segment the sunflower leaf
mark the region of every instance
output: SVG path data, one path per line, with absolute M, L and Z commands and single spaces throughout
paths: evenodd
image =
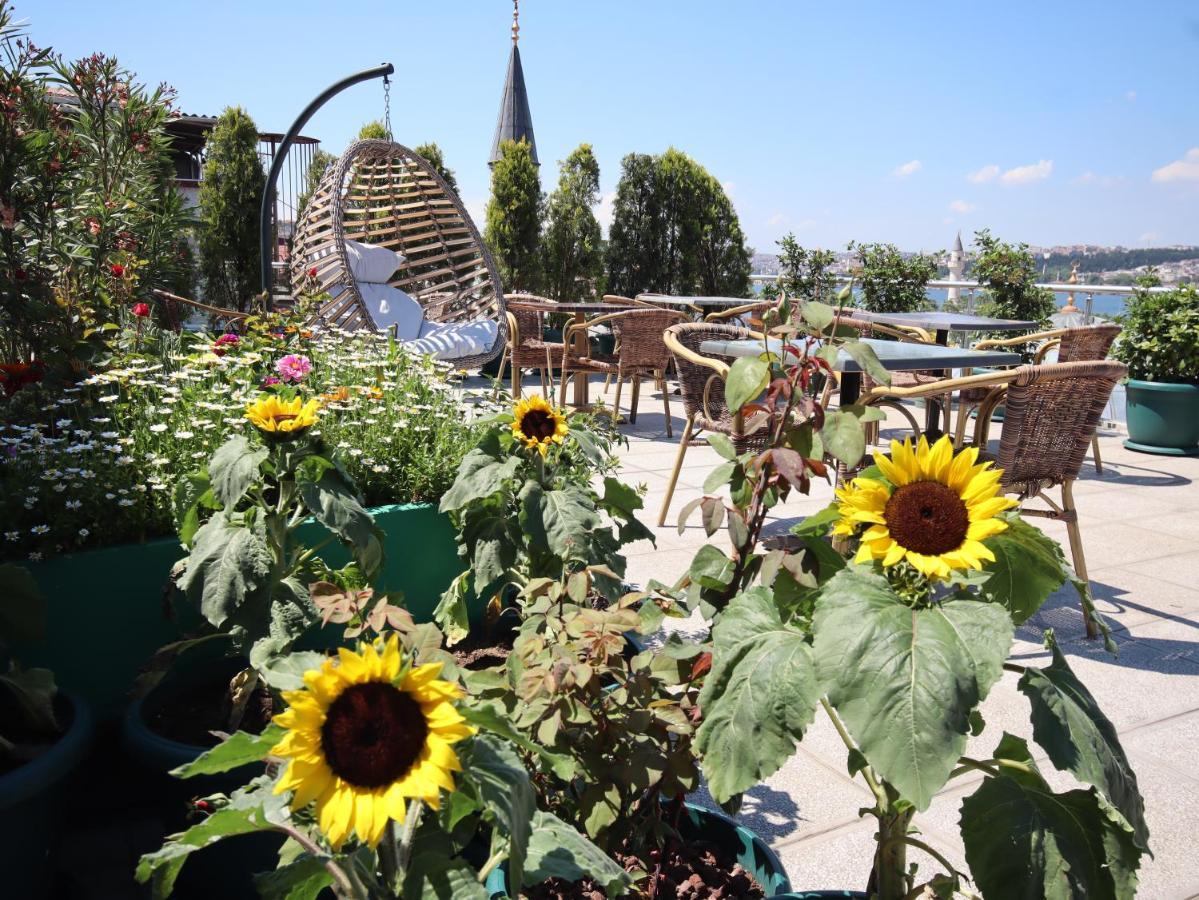
M 508 868 L 510 876 L 515 882 L 520 883 L 528 851 L 536 805 L 535 794 L 522 760 L 510 745 L 490 735 L 479 735 L 462 746 L 459 754 L 463 768 L 463 777 L 472 781 L 484 806 L 495 816 L 498 824 L 508 836 Z
M 550 550 L 562 559 L 586 559 L 583 542 L 587 534 L 597 528 L 602 522 L 586 491 L 576 486 L 569 486 L 563 489 L 546 491 L 540 505 L 540 516 Z
M 993 603 L 954 599 L 923 609 L 912 608 L 896 595 L 886 579 L 861 566 L 850 566 L 840 571 L 824 587 L 813 612 L 814 653 L 821 686 L 872 767 L 920 810 L 926 809 L 960 758 L 970 731 L 970 715 L 1000 676 L 1015 631 L 1008 613 Z
M 270 750 L 285 734 L 285 729 L 272 723 L 259 735 L 238 731 L 213 748 L 204 752 L 194 760 L 172 770 L 170 774 L 176 777 L 185 778 L 224 772 L 264 759 L 269 754 Z
M 427 852 L 413 855 L 405 875 L 402 893 L 404 900 L 488 900 L 490 894 L 483 885 L 478 882 L 475 871 L 467 862 L 461 859 L 450 858 L 443 854 L 434 852 Z
M 371 514 L 363 507 L 355 493 L 336 470 L 328 470 L 315 481 L 298 478 L 299 491 L 305 505 L 319 523 L 336 535 L 351 548 L 356 561 L 367 582 L 372 581 L 381 569 L 384 561 L 383 534 Z
M 1144 803 L 1133 771 L 1119 741 L 1115 727 L 1099 708 L 1093 696 L 1072 672 L 1056 643 L 1051 643 L 1052 664 L 1045 668 L 1027 667 L 1017 686 L 1030 700 L 1034 738 L 1057 768 L 1072 773 L 1079 781 L 1096 786 L 1131 826 L 1137 846 L 1148 851 L 1148 828 L 1144 815 Z
M 213 517 L 197 531 L 185 569 L 178 580 L 178 585 L 212 625 L 219 628 L 248 601 L 266 600 L 273 558 L 265 538 L 265 527 L 259 518 L 248 527 L 232 524 L 223 514 Z
M 441 499 L 439 506 L 441 512 L 456 512 L 476 501 L 493 495 L 501 490 L 505 482 L 513 477 L 521 467 L 521 458 L 514 454 L 499 460 L 478 447 L 466 454 L 460 465 L 454 482 Z
M 983 541 L 995 556 L 995 560 L 984 565 L 984 572 L 990 576 L 979 587 L 981 596 L 1008 609 L 1016 625 L 1022 624 L 1035 613 L 1052 593 L 1062 586 L 1070 573 L 1060 546 L 1038 529 L 1017 517 L 1012 517 L 1005 530 Z
M 607 897 L 621 896 L 630 883 L 629 875 L 603 851 L 570 825 L 550 813 L 537 811 L 533 819 L 533 827 L 523 885 L 532 886 L 555 876 L 574 883 L 587 876 L 595 880 Z
M 721 803 L 759 783 L 774 772 L 795 752 L 795 746 L 812 720 L 819 694 L 811 650 L 802 631 L 783 622 L 769 588 L 756 587 L 735 596 L 714 625 L 712 666 L 698 701 L 705 714 L 695 741 L 713 797 Z
M 225 510 L 233 510 L 253 483 L 260 478 L 259 467 L 268 454 L 266 447 L 254 447 L 244 435 L 236 435 L 219 448 L 213 455 L 208 467 L 212 490 L 216 499 Z
M 271 872 L 258 873 L 253 876 L 255 888 L 263 900 L 317 900 L 323 890 L 333 884 L 333 878 L 326 867 L 326 858 L 305 855 Z

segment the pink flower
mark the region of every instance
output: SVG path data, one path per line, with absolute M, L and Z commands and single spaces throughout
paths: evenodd
M 276 370 L 284 381 L 299 382 L 311 371 L 312 366 L 311 362 L 306 356 L 293 354 L 289 354 L 281 359 L 276 363 Z
M 224 333 L 213 342 L 212 351 L 216 356 L 224 356 L 227 352 L 226 348 L 240 343 L 240 339 L 238 335 L 231 333 Z
M 133 315 L 140 318 L 150 316 L 150 309 L 149 305 L 143 302 L 144 303 L 137 303 L 133 305 L 132 310 Z
M 263 379 L 262 384 L 264 388 L 278 385 L 282 383 L 279 378 L 274 376 L 268 376 Z

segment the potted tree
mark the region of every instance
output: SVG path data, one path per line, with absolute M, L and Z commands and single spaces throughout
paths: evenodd
M 1146 289 L 1159 283 L 1152 275 L 1140 281 L 1139 289 L 1128 302 L 1126 313 L 1120 320 L 1124 330 L 1112 353 L 1129 366 L 1129 379 L 1126 385 L 1128 438 L 1125 442 L 1127 448 L 1147 453 L 1190 456 L 1199 455 L 1199 293 L 1193 285 L 1180 285 L 1171 291 L 1153 292 Z

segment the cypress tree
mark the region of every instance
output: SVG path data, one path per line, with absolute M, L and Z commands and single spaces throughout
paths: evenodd
M 454 172 L 446 166 L 441 148 L 434 141 L 416 146 L 413 151 L 427 161 L 456 194 L 458 189 Z
M 583 143 L 560 166 L 560 180 L 548 203 L 548 223 L 544 241 L 547 290 L 551 296 L 560 301 L 581 300 L 602 271 L 601 229 L 592 208 L 599 202 L 599 166 L 590 145 Z
M 246 112 L 238 106 L 223 111 L 207 141 L 206 158 L 199 195 L 199 245 L 206 300 L 214 305 L 241 310 L 247 309 L 252 296 L 258 293 L 260 272 L 259 223 L 260 202 L 265 185 L 265 175 L 258 153 L 258 130 Z
M 486 211 L 485 239 L 494 254 L 505 292 L 538 291 L 542 278 L 540 244 L 544 205 L 537 166 L 533 161 L 530 146 L 527 142 L 503 141 L 501 145 L 501 158 L 492 166 L 491 195 Z

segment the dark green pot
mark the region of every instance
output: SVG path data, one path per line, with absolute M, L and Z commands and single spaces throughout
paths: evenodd
M 230 793 L 265 771 L 263 764 L 254 764 L 218 774 L 179 779 L 169 774 L 171 770 L 194 760 L 209 747 L 175 741 L 156 733 L 149 724 L 155 714 L 177 697 L 180 691 L 197 683 L 226 681 L 247 665 L 246 660 L 197 651 L 191 657 L 184 655 L 159 684 L 144 697 L 131 703 L 122 722 L 122 741 L 129 756 L 145 771 L 136 786 L 139 804 L 152 807 L 162 828 L 155 845 L 138 848 L 144 851 L 154 850 L 168 834 L 179 832 L 195 823 L 187 818 L 190 799 L 217 793 Z M 275 870 L 284 835 L 272 833 L 237 836 L 194 854 L 182 869 L 173 895 L 182 898 L 212 897 L 216 885 L 223 900 L 250 900 L 259 896 L 253 884 L 253 873 Z
M 93 717 L 86 703 L 74 695 L 59 692 L 57 704 L 60 719 L 69 723 L 66 733 L 44 754 L 12 771 L 0 775 L 0 869 L 3 873 L 3 896 L 15 898 L 38 898 L 50 895 L 53 857 L 61 833 L 64 783 L 90 750 L 94 729 Z
M 1130 378 L 1126 385 L 1128 438 L 1123 445 L 1135 451 L 1164 455 L 1185 456 L 1199 455 L 1199 384 L 1152 382 Z
M 702 808 L 688 803 L 679 826 L 679 832 L 684 840 L 705 840 L 726 848 L 743 867 L 762 885 L 768 898 L 779 894 L 786 895 L 792 888 L 781 861 L 769 846 L 755 834 L 722 813 Z M 500 866 L 489 874 L 485 884 L 492 900 L 506 900 L 510 895 L 508 891 L 506 867 Z
M 127 693 L 140 668 L 160 646 L 173 641 L 201 622 L 196 612 L 176 591 L 166 595 L 171 568 L 185 553 L 174 537 L 93 550 L 28 564 L 48 605 L 48 619 L 54 622 L 53 640 L 19 645 L 14 650 L 26 665 L 53 669 L 59 684 L 90 702 L 99 717 L 118 717 L 125 705 Z M 463 567 L 457 554 L 453 524 L 432 503 L 382 506 L 370 510 L 385 535 L 386 565 L 375 587 L 382 591 L 403 591 L 406 606 L 418 621 L 428 621 L 442 593 Z M 323 549 L 321 556 L 336 568 L 349 560 L 349 554 L 337 543 Z M 325 533 L 321 525 L 309 524 L 300 532 L 306 541 L 320 541 Z

